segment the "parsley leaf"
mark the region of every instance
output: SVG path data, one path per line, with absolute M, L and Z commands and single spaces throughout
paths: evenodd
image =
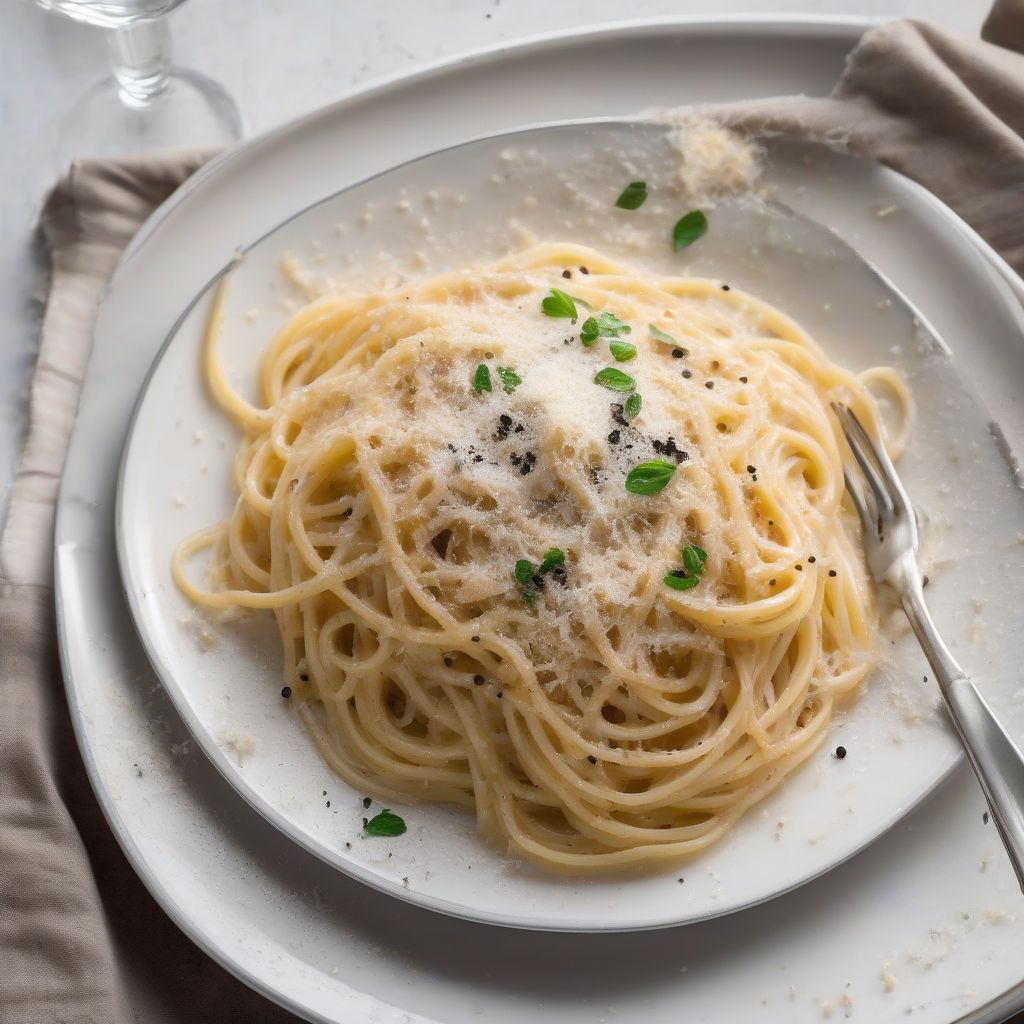
M 610 311 L 603 311 L 596 317 L 592 316 L 587 318 L 583 323 L 580 335 L 581 341 L 585 347 L 590 347 L 598 337 L 617 338 L 621 335 L 631 333 L 632 327 Z
M 612 341 L 609 346 L 610 352 L 617 361 L 627 361 L 633 359 L 637 353 L 637 347 L 631 343 L 619 341 Z
M 364 830 L 368 835 L 389 837 L 400 836 L 408 830 L 405 821 L 389 809 L 384 809 L 364 825 Z
M 542 310 L 547 316 L 555 318 L 568 318 L 575 322 L 578 317 L 575 299 L 560 289 L 552 287 L 549 295 L 541 301 Z
M 540 564 L 539 571 L 542 574 L 547 573 L 558 566 L 564 564 L 565 560 L 564 552 L 558 548 L 552 548 L 546 551 Z
M 673 346 L 678 346 L 677 340 L 667 333 L 661 330 L 653 324 L 648 325 L 650 335 L 657 340 Z
M 597 373 L 594 378 L 594 382 L 616 392 L 627 393 L 635 390 L 636 382 L 632 377 L 613 367 L 606 367 Z
M 691 589 L 695 587 L 699 584 L 699 580 L 693 576 L 681 576 L 676 574 L 683 570 L 676 570 L 665 575 L 663 582 L 671 588 L 677 590 L 683 591 Z
M 642 405 L 642 398 L 639 393 L 635 392 L 627 398 L 624 407 L 624 417 L 628 422 L 633 420 L 640 413 Z
M 708 553 L 694 543 L 687 543 L 681 550 L 681 555 L 685 568 L 674 569 L 667 573 L 663 579 L 664 583 L 673 589 L 682 591 L 692 589 L 699 585 L 699 577 L 704 571 Z
M 708 223 L 706 215 L 701 210 L 694 210 L 683 216 L 675 225 L 673 231 L 673 250 L 677 252 L 689 246 L 705 234 L 708 229 Z
M 516 561 L 514 569 L 514 576 L 519 583 L 525 585 L 530 582 L 534 574 L 534 566 L 529 560 L 521 559 Z
M 699 576 L 704 570 L 707 558 L 707 554 L 703 549 L 696 545 L 688 542 L 683 548 L 681 553 L 683 562 L 687 570 L 694 576 Z
M 600 331 L 597 319 L 592 316 L 586 319 L 582 326 L 580 334 L 580 339 L 585 348 L 592 346 L 599 336 Z
M 522 382 L 522 378 L 518 375 L 514 369 L 500 366 L 497 366 L 496 372 L 502 383 L 503 389 L 506 394 L 512 394 Z
M 648 196 L 646 181 L 631 182 L 623 191 L 615 202 L 616 207 L 626 210 L 637 210 L 646 200 Z
M 639 464 L 632 469 L 627 476 L 625 483 L 626 490 L 636 494 L 651 495 L 661 491 L 671 480 L 677 468 L 676 464 L 661 460 L 650 460 Z
M 473 388 L 475 393 L 479 395 L 483 391 L 492 392 L 492 384 L 489 369 L 485 364 L 480 364 L 476 370 L 473 379 Z
M 600 313 L 597 319 L 598 327 L 601 336 L 614 338 L 622 334 L 630 334 L 632 329 L 631 326 L 608 310 Z

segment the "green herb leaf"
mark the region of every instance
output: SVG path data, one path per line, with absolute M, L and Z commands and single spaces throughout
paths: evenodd
M 594 308 L 592 304 L 585 300 L 577 296 L 570 296 L 573 300 L 575 304 L 591 311 Z
M 575 323 L 578 315 L 574 298 L 558 288 L 551 287 L 549 295 L 541 301 L 542 310 L 547 316 L 555 318 L 569 318 Z
M 641 410 L 642 404 L 642 398 L 639 393 L 635 392 L 627 398 L 624 407 L 624 417 L 628 422 L 634 420 Z
M 699 209 L 688 213 L 675 224 L 673 231 L 673 250 L 677 252 L 689 246 L 705 234 L 708 228 L 708 222 L 705 214 Z
M 580 339 L 585 348 L 592 346 L 599 336 L 600 332 L 598 322 L 596 318 L 592 316 L 586 319 L 582 326 L 580 334 Z
M 634 210 L 639 208 L 646 200 L 648 195 L 646 182 L 640 181 L 630 183 L 623 191 L 616 201 L 615 206 L 622 209 L 629 210 Z
M 536 602 L 539 596 L 537 591 L 533 589 L 524 587 L 521 592 L 522 597 L 526 603 L 532 607 Z
M 694 576 L 699 576 L 704 570 L 707 557 L 707 553 L 700 547 L 691 543 L 687 543 L 683 548 L 681 553 L 683 562 L 687 570 Z
M 473 389 L 477 395 L 484 391 L 488 392 L 492 392 L 492 385 L 490 373 L 488 367 L 482 363 L 476 369 L 473 380 Z
M 631 343 L 619 341 L 612 341 L 609 346 L 610 351 L 613 357 L 618 361 L 627 361 L 633 359 L 637 353 L 637 347 Z
M 699 584 L 699 579 L 694 576 L 678 576 L 670 572 L 663 577 L 663 582 L 672 589 L 683 591 L 692 589 Z
M 597 373 L 594 378 L 594 382 L 616 392 L 627 393 L 635 389 L 636 383 L 633 378 L 614 367 L 606 367 Z
M 564 564 L 565 560 L 564 552 L 558 548 L 552 548 L 546 551 L 540 564 L 539 571 L 542 574 L 548 573 L 557 566 Z
M 533 564 L 529 560 L 522 559 L 516 561 L 514 569 L 514 576 L 519 583 L 525 585 L 529 583 L 535 573 Z
M 503 389 L 506 394 L 512 394 L 522 382 L 522 378 L 518 375 L 514 369 L 498 366 L 496 372 L 502 383 Z
M 649 332 L 651 336 L 657 340 L 675 347 L 679 347 L 677 340 L 667 333 L 661 330 L 653 324 L 649 324 Z
M 676 464 L 661 460 L 650 460 L 639 464 L 632 469 L 627 476 L 625 483 L 626 490 L 632 493 L 646 495 L 652 495 L 661 491 L 671 480 L 677 468 Z
M 384 809 L 364 825 L 364 830 L 368 835 L 389 837 L 400 836 L 408 830 L 405 821 L 389 809 Z
M 609 311 L 604 311 L 596 317 L 591 316 L 585 320 L 581 330 L 581 340 L 585 347 L 591 346 L 598 337 L 617 338 L 621 335 L 631 333 L 631 326 Z
M 610 311 L 603 311 L 597 318 L 599 331 L 602 337 L 617 337 L 621 334 L 629 334 L 633 328 Z

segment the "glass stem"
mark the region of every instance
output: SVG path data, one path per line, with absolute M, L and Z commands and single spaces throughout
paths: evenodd
M 120 98 L 126 106 L 136 109 L 145 109 L 167 88 L 170 75 L 170 33 L 164 17 L 154 19 L 137 21 L 110 30 L 107 34 L 114 76 L 118 84 Z

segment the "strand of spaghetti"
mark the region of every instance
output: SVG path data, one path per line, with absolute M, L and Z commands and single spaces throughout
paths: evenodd
M 224 306 L 229 275 L 225 275 L 217 286 L 204 338 L 203 360 L 207 383 L 215 399 L 245 429 L 254 431 L 266 424 L 270 415 L 269 411 L 259 409 L 244 400 L 227 382 L 223 367 L 219 358 L 219 340 L 223 324 Z

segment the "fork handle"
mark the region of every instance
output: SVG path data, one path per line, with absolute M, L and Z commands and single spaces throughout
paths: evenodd
M 981 694 L 953 657 L 939 636 L 923 598 L 919 584 L 907 589 L 902 595 L 903 607 L 934 673 L 956 730 L 985 795 L 994 821 L 1017 877 L 1020 887 L 1024 892 L 1024 756 L 998 720 Z

